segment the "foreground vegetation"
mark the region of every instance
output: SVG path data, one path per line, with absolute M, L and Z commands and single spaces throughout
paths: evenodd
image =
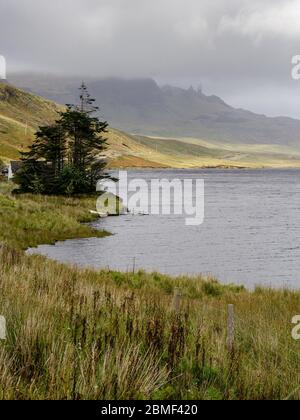
M 6 183 L 0 195 L 0 213 L 2 222 L 0 226 L 0 313 L 6 317 L 8 337 L 6 341 L 0 342 L 0 399 L 126 399 L 130 398 L 203 399 L 299 399 L 299 344 L 291 338 L 291 318 L 300 311 L 300 293 L 258 289 L 252 293 L 236 286 L 222 286 L 211 278 L 172 278 L 158 274 L 139 272 L 118 273 L 106 270 L 100 272 L 58 264 L 43 257 L 26 255 L 22 249 L 38 244 L 65 238 L 96 235 L 95 231 L 78 222 L 92 220 L 88 210 L 92 205 L 91 199 L 72 199 L 32 196 L 12 196 Z M 237 316 L 235 350 L 229 353 L 226 347 L 226 310 L 229 303 L 234 304 Z M 172 303 L 174 288 L 180 288 L 183 296 L 179 313 L 175 312 Z

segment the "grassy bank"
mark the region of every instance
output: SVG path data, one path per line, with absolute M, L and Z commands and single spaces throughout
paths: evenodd
M 102 237 L 108 234 L 94 229 L 81 223 L 84 222 L 88 223 L 95 220 L 95 216 L 90 213 L 90 210 L 96 210 L 96 197 L 86 198 L 72 198 L 25 195 L 12 195 L 11 192 L 14 188 L 14 184 L 2 183 L 0 186 L 0 216 L 1 220 L 0 229 L 0 241 L 8 244 L 17 249 L 26 249 L 30 247 L 34 247 L 40 244 L 50 244 L 60 240 L 75 238 L 92 237 Z
M 300 312 L 300 293 L 258 289 L 253 293 L 234 286 L 222 286 L 211 278 L 172 278 L 158 274 L 134 273 L 99 272 L 62 265 L 38 256 L 26 256 L 21 249 L 40 243 L 71 237 L 96 235 L 94 231 L 78 222 L 91 220 L 88 211 L 92 203 L 89 199 L 75 200 L 26 196 L 14 198 L 7 191 L 0 195 L 1 226 L 0 233 L 0 313 L 7 318 L 8 339 L 0 344 L 0 398 L 37 399 L 169 398 L 178 399 L 299 399 L 299 344 L 291 338 L 291 318 Z M 228 352 L 226 348 L 226 310 L 229 303 L 234 304 L 236 313 L 236 339 L 234 351 Z M 180 288 L 183 295 L 179 314 L 174 312 L 172 303 L 174 288 Z

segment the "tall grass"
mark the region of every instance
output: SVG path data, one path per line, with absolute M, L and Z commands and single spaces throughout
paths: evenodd
M 79 221 L 85 218 L 90 204 L 56 198 L 26 197 L 18 198 L 2 195 L 0 199 L 1 212 L 9 214 L 0 230 L 0 314 L 7 318 L 8 340 L 0 342 L 0 399 L 118 399 L 141 398 L 176 399 L 299 399 L 299 344 L 291 338 L 291 318 L 300 311 L 300 292 L 258 289 L 253 293 L 239 287 L 221 285 L 213 279 L 201 276 L 193 278 L 182 277 L 172 278 L 157 273 L 149 274 L 142 271 L 135 273 L 118 273 L 107 270 L 98 272 L 59 264 L 40 256 L 28 256 L 20 249 L 39 241 L 37 234 L 40 230 L 40 241 L 54 240 L 59 228 L 67 222 L 66 236 L 77 235 Z M 229 354 L 226 348 L 226 310 L 229 303 L 235 304 L 237 317 L 235 350 Z M 174 288 L 180 288 L 183 296 L 179 313 L 175 313 L 172 306 Z M 51 215 L 56 219 L 53 229 L 48 232 Z M 28 216 L 35 221 L 28 230 L 26 221 Z M 66 220 L 63 209 L 70 211 Z M 5 228 L 12 235 L 5 235 Z M 10 213 L 13 207 L 15 216 Z
M 0 356 L 1 371 L 0 386 L 2 398 L 93 399 L 149 398 L 264 399 L 285 398 L 297 388 L 299 381 L 297 343 L 292 340 L 290 333 L 292 316 L 299 310 L 300 293 L 260 290 L 252 294 L 242 289 L 221 287 L 211 280 L 199 277 L 193 279 L 177 278 L 173 285 L 180 286 L 184 294 L 180 314 L 176 315 L 172 309 L 172 288 L 165 288 L 165 280 L 173 280 L 159 274 L 98 272 L 68 267 L 37 256 L 31 257 L 2 245 L 0 250 L 1 271 L 0 280 L 1 293 L 0 312 L 6 316 L 8 328 L 8 340 L 1 343 Z M 235 352 L 229 355 L 226 349 L 226 307 L 229 302 L 234 303 L 238 314 Z M 210 293 L 219 286 L 218 293 Z M 300 396 L 297 390 L 293 398 Z

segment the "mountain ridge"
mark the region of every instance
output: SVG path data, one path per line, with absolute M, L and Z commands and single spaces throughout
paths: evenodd
M 152 78 L 142 79 L 129 79 L 107 78 L 105 79 L 87 79 L 89 91 L 101 108 L 101 115 L 115 127 L 119 129 L 133 134 L 162 137 L 189 137 L 231 144 L 271 144 L 291 146 L 300 148 L 300 120 L 283 116 L 275 117 L 269 117 L 239 108 L 232 107 L 216 95 L 205 95 L 202 90 L 186 89 L 169 85 L 159 86 Z M 74 101 L 76 90 L 80 83 L 81 79 L 34 75 L 12 76 L 12 81 L 25 90 L 29 90 L 60 103 L 69 103 Z

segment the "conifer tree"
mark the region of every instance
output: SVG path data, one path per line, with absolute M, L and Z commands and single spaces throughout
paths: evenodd
M 28 152 L 22 153 L 23 169 L 18 173 L 16 181 L 20 184 L 22 190 L 35 192 L 38 184 L 38 192 L 47 193 L 65 194 L 69 195 L 94 192 L 97 180 L 108 177 L 104 172 L 105 164 L 101 157 L 106 148 L 106 139 L 104 135 L 107 131 L 108 125 L 107 121 L 100 121 L 98 117 L 94 115 L 99 109 L 94 105 L 95 100 L 90 97 L 86 86 L 83 82 L 80 88 L 80 105 L 67 105 L 66 110 L 60 113 L 58 121 L 53 125 L 40 128 L 36 135 L 35 141 Z

